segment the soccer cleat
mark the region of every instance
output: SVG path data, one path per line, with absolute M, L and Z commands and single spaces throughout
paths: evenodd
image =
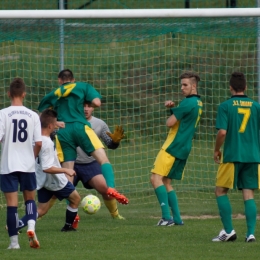
M 119 215 L 113 216 L 112 217 L 113 219 L 124 220 L 126 219 L 122 216 L 118 214 Z
M 20 248 L 19 244 L 13 245 L 10 244 L 8 248 L 6 249 L 20 249 Z
M 249 236 L 245 238 L 245 242 L 255 242 L 256 241 L 255 236 L 251 234 L 250 236 L 249 234 Z
M 129 201 L 124 195 L 119 193 L 113 188 L 108 188 L 107 191 L 107 195 L 116 199 L 119 203 L 124 204 L 128 204 L 129 202 Z
M 226 233 L 224 229 L 222 230 L 221 230 L 218 236 L 212 239 L 213 242 L 224 242 L 235 241 L 237 237 L 236 232 L 233 230 L 229 233 L 230 234 Z
M 64 226 L 61 230 L 61 232 L 67 232 L 74 231 L 78 231 L 76 229 L 71 226 L 70 227 Z
M 157 224 L 157 226 L 171 226 L 175 225 L 174 221 L 172 219 L 168 220 L 167 220 L 163 218 L 162 219 L 161 218 Z
M 78 228 L 78 223 L 80 220 L 80 218 L 78 214 L 77 214 L 72 225 L 73 228 L 76 229 Z
M 35 231 L 32 230 L 28 230 L 27 233 L 27 235 L 29 239 L 30 247 L 32 248 L 36 248 L 34 249 L 40 248 L 40 245 L 36 235 Z

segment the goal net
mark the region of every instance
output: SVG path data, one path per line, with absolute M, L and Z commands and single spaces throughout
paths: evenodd
M 180 205 L 187 204 L 193 205 L 190 214 L 197 208 L 202 211 L 215 201 L 214 189 L 217 166 L 213 160 L 213 151 L 216 132 L 215 123 L 217 105 L 229 97 L 228 82 L 231 73 L 237 70 L 245 73 L 248 84 L 247 95 L 258 101 L 258 17 L 231 17 L 229 18 L 188 18 L 84 19 L 0 19 L 0 81 L 1 91 L 0 96 L 1 108 L 10 105 L 6 92 L 11 80 L 15 77 L 23 77 L 28 88 L 25 105 L 32 109 L 36 109 L 42 97 L 47 93 L 58 86 L 57 75 L 62 66 L 73 70 L 76 81 L 83 81 L 92 84 L 103 96 L 101 108 L 95 109 L 94 115 L 104 120 L 113 132 L 115 125 L 123 125 L 127 137 L 121 142 L 120 148 L 114 151 L 107 150 L 108 156 L 115 170 L 116 186 L 118 190 L 128 196 L 132 205 L 153 205 L 157 203 L 149 178 L 154 160 L 168 133 L 165 123 L 170 111 L 164 108 L 164 101 L 171 99 L 178 104 L 183 98 L 180 93 L 180 74 L 187 70 L 197 71 L 201 78 L 198 90 L 204 105 L 204 109 L 198 129 L 194 138 L 192 151 L 188 160 L 183 181 L 174 181 L 173 185 L 177 192 Z M 239 193 L 234 190 L 231 194 L 231 199 L 235 200 Z M 0 204 L 4 206 L 5 200 L 1 194 Z M 80 194 L 88 193 L 79 187 Z

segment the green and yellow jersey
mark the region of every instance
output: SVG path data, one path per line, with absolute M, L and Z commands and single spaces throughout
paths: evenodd
M 101 95 L 89 84 L 82 82 L 76 82 L 74 83 L 70 82 L 62 85 L 45 96 L 41 101 L 39 105 L 38 109 L 41 113 L 45 109 L 52 107 L 58 114 L 58 121 L 63 121 L 67 123 L 80 122 L 86 125 L 90 125 L 86 119 L 84 112 L 84 102 L 90 102 L 96 98 L 101 98 Z
M 229 99 L 219 105 L 218 110 L 216 122 L 216 126 L 217 130 L 222 129 L 227 131 L 224 145 L 223 156 L 223 163 L 230 162 L 255 163 L 260 163 L 260 145 L 259 141 L 260 119 L 260 105 L 256 102 L 245 95 L 234 95 Z M 250 146 L 250 150 L 246 149 Z
M 167 138 L 162 148 L 164 150 L 171 155 L 179 159 L 183 160 L 187 159 L 191 150 L 193 137 L 196 130 L 202 113 L 202 109 L 203 105 L 199 95 L 192 95 L 185 97 L 181 102 L 178 107 L 171 108 L 171 113 L 175 116 L 178 121 L 175 124 L 170 130 L 168 134 Z

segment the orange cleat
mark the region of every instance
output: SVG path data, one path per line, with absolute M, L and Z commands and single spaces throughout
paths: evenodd
M 80 218 L 78 214 L 77 214 L 72 225 L 73 228 L 76 229 L 78 228 L 78 223 L 80 220 Z
M 116 199 L 119 203 L 124 204 L 128 204 L 129 202 L 129 200 L 124 195 L 119 193 L 113 188 L 108 188 L 107 193 L 107 195 Z
M 36 248 L 34 249 L 40 248 L 40 245 L 36 235 L 35 231 L 32 230 L 28 230 L 27 233 L 27 235 L 29 239 L 30 247 L 32 248 Z

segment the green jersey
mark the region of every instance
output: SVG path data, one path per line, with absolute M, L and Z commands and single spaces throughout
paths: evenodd
M 219 105 L 218 110 L 216 124 L 217 130 L 222 129 L 227 131 L 224 145 L 223 156 L 223 163 L 230 162 L 255 163 L 260 163 L 260 145 L 259 141 L 260 119 L 260 106 L 258 103 L 244 95 L 234 95 L 229 99 Z
M 168 153 L 177 158 L 183 160 L 187 159 L 191 150 L 193 137 L 198 125 L 202 112 L 202 107 L 203 105 L 199 95 L 191 95 L 182 100 L 178 107 L 171 108 L 171 112 L 176 118 L 178 120 L 170 130 L 166 140 L 162 148 Z
M 89 84 L 81 82 L 72 83 L 74 82 L 70 82 L 62 85 L 45 96 L 41 101 L 39 105 L 38 109 L 41 113 L 45 109 L 52 107 L 58 114 L 58 121 L 62 121 L 66 123 L 79 122 L 91 126 L 86 119 L 84 112 L 84 102 L 90 102 L 96 98 L 101 98 L 100 94 Z

